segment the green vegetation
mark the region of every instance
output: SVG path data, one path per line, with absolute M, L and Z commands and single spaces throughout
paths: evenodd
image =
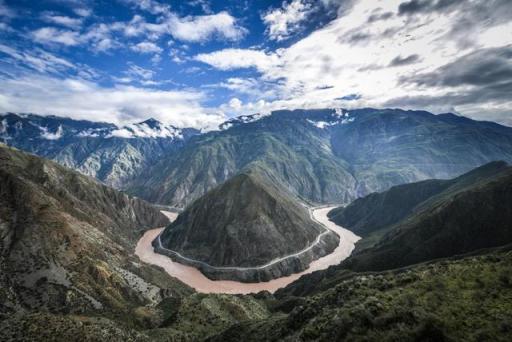
M 274 311 L 271 318 L 238 324 L 211 340 L 216 341 L 279 341 L 332 341 L 339 340 L 362 341 L 478 341 L 486 340 L 508 341 L 512 330 L 512 254 L 510 250 L 456 260 L 449 260 L 421 265 L 402 270 L 377 273 L 353 274 L 326 290 L 297 302 L 294 307 L 290 296 L 279 297 L 271 306 L 275 311 L 285 308 L 285 312 Z

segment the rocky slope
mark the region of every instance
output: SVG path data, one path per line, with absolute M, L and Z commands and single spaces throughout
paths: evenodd
M 263 172 L 253 171 L 239 174 L 192 203 L 157 239 L 153 245 L 166 248 L 157 248 L 158 252 L 169 255 L 181 262 L 198 267 L 204 274 L 213 279 L 226 279 L 250 282 L 266 281 L 304 270 L 312 260 L 332 252 L 338 244 L 339 236 L 312 220 L 307 209 L 291 195 L 267 178 Z M 266 267 L 258 268 L 276 259 L 302 251 L 310 246 L 314 247 L 294 257 L 286 259 Z M 171 250 L 198 262 L 192 262 L 164 249 Z
M 325 109 L 315 110 L 276 111 L 267 116 L 260 115 L 240 117 L 223 124 L 220 131 L 207 133 L 190 140 L 183 149 L 171 157 L 163 160 L 150 169 L 130 186 L 130 191 L 152 201 L 184 207 L 211 189 L 238 173 L 256 166 L 263 168 L 292 193 L 310 201 L 320 203 L 348 203 L 358 197 L 377 191 L 382 191 L 395 185 L 433 178 L 451 178 L 494 160 L 512 161 L 512 128 L 493 123 L 476 121 L 450 114 L 435 115 L 421 111 L 407 111 L 396 109 L 362 109 L 356 110 Z
M 139 176 L 143 169 L 148 167 L 164 156 L 171 154 L 183 146 L 186 140 L 199 132 L 193 129 L 181 129 L 150 119 L 140 123 L 118 127 L 112 124 L 69 119 L 60 117 L 9 113 L 0 116 L 0 140 L 6 144 L 56 161 L 63 165 L 95 178 L 111 186 L 118 188 L 123 188 L 127 182 Z
M 99 315 L 112 318 L 117 316 L 123 324 L 142 326 L 157 324 L 161 317 L 154 306 L 166 296 L 181 296 L 192 292 L 188 287 L 154 267 L 141 264 L 133 253 L 135 243 L 144 229 L 161 226 L 168 221 L 158 210 L 149 204 L 107 187 L 90 178 L 50 161 L 0 145 L 0 320 L 13 319 L 36 312 L 45 312 L 50 314 Z M 105 326 L 114 325 L 107 322 Z

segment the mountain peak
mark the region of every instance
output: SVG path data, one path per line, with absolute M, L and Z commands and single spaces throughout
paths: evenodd
M 144 124 L 151 128 L 156 128 L 161 126 L 162 124 L 162 123 L 154 118 L 153 119 L 152 117 L 148 119 L 139 123 L 140 124 Z
M 178 217 L 176 221 L 166 228 L 159 239 L 161 245 L 159 253 L 166 254 L 170 251 L 184 255 L 189 260 L 196 260 L 195 264 L 204 274 L 213 279 L 226 279 L 250 282 L 265 281 L 295 272 L 303 271 L 311 261 L 332 251 L 337 243 L 337 238 L 333 232 L 324 233 L 324 229 L 309 217 L 308 210 L 290 195 L 285 195 L 279 186 L 262 174 L 252 170 L 238 174 L 197 200 L 182 213 Z M 271 261 L 296 253 L 304 249 L 315 239 L 320 239 L 315 248 L 291 260 L 285 259 L 281 262 L 271 263 Z

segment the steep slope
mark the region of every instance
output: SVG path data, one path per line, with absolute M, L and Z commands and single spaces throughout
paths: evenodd
M 507 164 L 503 162 L 491 162 L 451 180 L 429 180 L 395 186 L 388 190 L 381 193 L 374 193 L 356 200 L 347 206 L 334 209 L 329 214 L 330 219 L 337 224 L 351 230 L 364 239 L 359 242 L 359 248 L 367 247 L 377 242 L 380 237 L 392 228 L 396 224 L 408 216 L 419 211 L 424 207 L 428 207 L 438 200 L 451 196 L 473 184 L 493 176 L 507 169 Z
M 178 253 L 186 257 L 200 262 L 191 263 L 212 279 L 234 279 L 244 281 L 264 281 L 304 270 L 312 260 L 332 252 L 338 244 L 339 238 L 335 233 L 329 231 L 311 219 L 308 210 L 289 194 L 260 173 L 254 171 L 237 175 L 192 203 L 157 239 L 155 245 Z M 182 262 L 188 262 L 175 253 L 168 253 L 162 248 L 156 248 L 158 252 L 170 255 Z M 299 252 L 297 256 L 273 263 L 267 267 L 260 267 L 277 259 Z M 309 245 L 314 247 L 302 253 Z
M 0 319 L 40 311 L 56 314 L 96 314 L 121 317 L 125 323 L 151 325 L 151 320 L 159 320 L 157 311 L 144 306 L 158 303 L 163 297 L 171 295 L 180 296 L 191 292 L 186 286 L 154 267 L 140 264 L 133 253 L 136 241 L 144 229 L 161 226 L 168 221 L 156 208 L 141 200 L 133 198 L 100 184 L 92 179 L 47 160 L 0 145 L 0 292 Z
M 221 130 L 197 136 L 175 155 L 155 165 L 129 187 L 129 191 L 152 201 L 184 207 L 192 201 L 239 172 L 260 166 L 297 196 L 316 203 L 348 203 L 356 198 L 400 184 L 434 178 L 451 178 L 494 160 L 512 161 L 512 128 L 492 123 L 475 121 L 450 114 L 436 115 L 422 111 L 407 111 L 396 109 L 362 109 L 356 110 L 322 109 L 313 110 L 276 111 L 266 116 L 259 115 L 247 116 L 231 120 L 221 126 Z
M 19 114 L 9 113 L 0 116 L 0 140 L 6 144 L 56 161 L 63 165 L 77 170 L 86 175 L 94 177 L 111 186 L 118 188 L 123 188 L 129 180 L 136 178 L 143 170 L 164 156 L 171 154 L 181 147 L 191 136 L 198 133 L 195 129 L 179 129 L 169 125 L 165 125 L 153 119 L 120 127 L 107 123 L 101 123 L 51 116 L 41 116 L 30 114 Z
M 433 259 L 471 252 L 480 249 L 500 246 L 512 242 L 512 167 L 507 167 L 502 172 L 459 189 L 455 192 L 439 195 L 422 205 L 421 209 L 405 218 L 398 223 L 372 248 L 356 254 L 344 263 L 345 267 L 357 270 L 379 270 L 399 267 Z

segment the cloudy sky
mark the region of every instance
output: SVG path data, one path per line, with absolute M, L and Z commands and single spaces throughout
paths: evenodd
M 151 0 L 0 0 L 0 112 L 8 111 L 58 115 L 119 123 L 135 122 L 151 117 L 180 126 L 204 127 L 216 124 L 232 116 L 284 108 L 359 107 L 394 107 L 430 110 L 435 113 L 452 112 L 483 120 L 493 120 L 512 126 L 512 0 L 289 0 L 281 1 L 205 0 L 177 1 Z

